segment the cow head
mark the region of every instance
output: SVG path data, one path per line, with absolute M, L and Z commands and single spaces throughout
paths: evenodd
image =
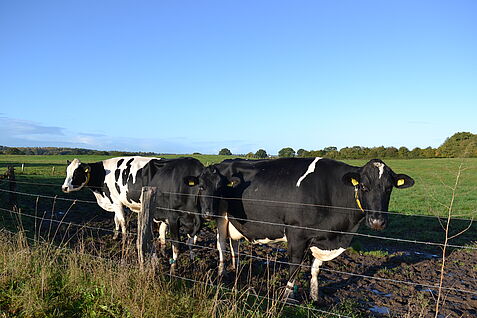
M 370 161 L 357 172 L 353 172 L 345 174 L 342 179 L 345 184 L 354 188 L 356 205 L 365 215 L 365 221 L 367 226 L 372 229 L 378 230 L 382 230 L 386 228 L 388 221 L 387 213 L 388 209 L 390 198 L 393 187 L 401 189 L 410 187 L 414 185 L 414 180 L 410 177 L 404 174 L 395 174 L 383 161 L 376 159 Z
M 88 164 L 81 163 L 78 159 L 74 159 L 72 162 L 67 161 L 66 177 L 61 189 L 64 193 L 68 193 L 73 191 L 77 191 L 83 188 L 88 182 L 90 178 L 91 169 Z
M 236 186 L 240 183 L 240 179 L 235 177 L 230 178 L 230 180 L 221 175 L 217 168 L 213 165 L 205 168 L 199 177 L 197 182 L 199 187 L 198 200 L 203 217 L 209 217 L 218 213 L 218 205 L 221 197 L 226 196 L 226 190 Z

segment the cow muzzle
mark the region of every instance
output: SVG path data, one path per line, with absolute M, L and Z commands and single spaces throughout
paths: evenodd
M 379 230 L 377 231 L 383 230 L 387 227 L 387 223 L 385 219 L 379 218 L 369 218 L 367 221 L 367 223 L 368 227 L 374 230 Z

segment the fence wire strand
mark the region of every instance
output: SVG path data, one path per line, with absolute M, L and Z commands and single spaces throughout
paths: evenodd
M 114 233 L 115 231 L 109 229 L 70 222 L 37 216 L 16 211 L 0 208 L 0 211 L 8 212 L 23 216 L 32 218 L 46 222 L 51 222 L 64 225 L 79 227 L 85 229 Z M 406 281 L 377 277 L 354 273 L 341 271 L 325 268 L 320 268 L 320 270 L 338 274 L 370 279 L 414 286 L 420 286 L 430 288 L 437 288 L 440 286 Z M 296 265 L 305 268 L 311 269 L 310 265 L 294 263 L 276 260 L 272 260 L 246 253 L 241 253 L 238 255 L 263 261 L 271 261 L 279 264 L 288 265 Z M 194 244 L 187 243 L 170 239 L 166 239 L 167 242 L 180 244 L 202 249 L 218 251 L 218 249 L 216 248 Z M 442 289 L 451 291 L 477 295 L 477 292 L 466 290 L 449 287 L 443 287 Z M 127 236 L 137 236 L 137 233 L 127 232 Z M 232 253 L 230 251 L 226 250 L 224 250 L 228 254 Z
M 165 191 L 160 191 L 165 194 L 172 195 L 202 197 L 216 199 L 233 200 L 237 200 L 257 202 L 271 204 L 287 205 L 309 207 L 329 208 L 345 210 L 356 211 L 361 211 L 358 207 L 354 208 L 350 207 L 343 207 L 321 204 L 311 204 L 299 202 L 293 202 L 272 200 L 260 199 L 237 198 L 231 197 L 222 197 L 218 196 L 184 193 Z M 384 214 L 405 216 L 406 217 L 437 218 L 443 218 L 445 217 L 431 215 L 421 214 L 404 214 L 401 212 L 386 211 L 372 210 L 367 209 L 368 212 L 378 212 Z M 61 187 L 62 185 L 58 184 L 46 183 L 29 182 L 21 181 L 15 181 L 16 183 L 34 185 Z M 468 221 L 472 221 L 474 220 L 463 218 L 457 218 L 460 220 Z M 96 188 L 100 189 L 100 187 L 84 186 L 87 188 Z M 91 201 L 82 201 L 85 203 L 95 203 L 97 202 Z M 141 192 L 138 190 L 132 190 L 128 192 Z M 0 189 L 1 192 L 4 189 Z

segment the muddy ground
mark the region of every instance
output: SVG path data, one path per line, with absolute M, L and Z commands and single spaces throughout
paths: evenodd
M 439 281 L 440 269 L 442 262 L 442 251 L 428 249 L 424 252 L 418 250 L 415 245 L 397 246 L 391 241 L 379 242 L 380 249 L 370 244 L 362 246 L 360 252 L 350 248 L 335 260 L 324 263 L 319 275 L 320 301 L 312 305 L 322 310 L 328 310 L 344 303 L 350 304 L 364 316 L 389 317 L 434 317 Z M 287 281 L 288 270 L 285 244 L 253 245 L 243 241 L 240 246 L 240 257 L 241 265 L 237 274 L 230 265 L 230 256 L 227 257 L 228 271 L 221 281 L 228 289 L 237 286 L 254 294 L 269 296 L 280 295 Z M 477 317 L 477 250 L 455 250 L 448 252 L 445 264 L 442 297 L 441 317 Z M 102 255 L 108 254 L 119 258 L 122 253 L 120 240 L 113 240 L 111 231 L 114 227 L 113 214 L 93 210 L 89 212 L 61 214 L 44 214 L 45 219 L 51 217 L 75 224 L 83 224 L 89 226 L 81 228 L 74 226 L 63 226 L 56 232 L 55 223 L 43 222 L 41 232 L 55 233 L 57 238 L 70 239 L 72 246 L 81 239 L 93 252 L 101 251 Z M 204 227 L 194 250 L 194 260 L 189 259 L 189 250 L 183 245 L 176 274 L 187 278 L 198 279 L 207 276 L 217 285 L 217 267 L 218 253 L 215 249 L 215 233 L 211 225 Z M 302 304 L 309 304 L 309 270 L 310 260 L 306 261 L 300 274 L 296 297 Z M 169 272 L 170 243 L 164 256 L 160 257 L 160 266 L 164 272 Z M 132 232 L 136 231 L 135 216 L 128 219 L 128 229 Z M 134 254 L 134 233 L 129 238 L 130 254 Z M 93 229 L 95 227 L 107 229 L 102 231 Z M 376 252 L 365 252 L 371 250 Z
M 442 251 L 424 246 L 405 244 L 385 240 L 375 241 L 358 238 L 354 244 L 360 252 L 350 248 L 335 260 L 324 263 L 319 273 L 320 301 L 313 307 L 328 311 L 339 304 L 350 304 L 354 311 L 362 313 L 363 317 L 371 316 L 384 317 L 434 317 L 440 271 L 442 260 Z M 20 223 L 18 217 L 3 213 L 1 222 L 5 225 L 21 223 L 30 233 L 54 236 L 55 240 L 68 243 L 73 247 L 80 242 L 86 245 L 90 252 L 121 260 L 125 253 L 119 240 L 112 240 L 112 231 L 114 227 L 113 214 L 103 211 L 93 202 L 73 205 L 69 202 L 27 199 L 20 203 L 24 210 L 41 218 L 59 220 L 72 223 L 56 229 L 58 223 L 39 220 L 23 216 Z M 241 265 L 237 273 L 231 269 L 229 254 L 227 258 L 228 272 L 221 281 L 228 289 L 236 286 L 251 293 L 266 296 L 278 296 L 287 282 L 288 270 L 285 245 L 253 245 L 243 242 L 240 246 Z M 477 317 L 477 250 L 455 250 L 449 252 L 446 259 L 442 299 L 441 317 Z M 190 261 L 189 252 L 185 246 L 179 260 L 177 275 L 194 279 L 209 277 L 214 284 L 218 284 L 217 271 L 218 253 L 215 249 L 215 235 L 213 226 L 204 227 L 194 250 L 195 257 Z M 309 270 L 310 260 L 306 260 L 298 280 L 297 299 L 303 304 L 309 306 Z M 135 235 L 131 234 L 126 254 L 135 262 Z M 166 257 L 160 257 L 160 266 L 165 273 L 169 272 L 169 259 L 171 252 L 169 243 Z M 135 214 L 128 213 L 128 228 L 130 232 L 136 232 Z M 412 227 L 403 226 L 408 232 L 398 234 L 403 238 L 412 238 Z M 477 241 L 473 231 L 468 233 L 467 244 Z M 84 199 L 91 201 L 91 197 L 84 193 Z M 424 230 L 438 230 L 424 227 Z M 363 276 L 345 274 L 351 273 Z

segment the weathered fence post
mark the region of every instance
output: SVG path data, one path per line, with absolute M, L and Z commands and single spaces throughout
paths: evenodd
M 153 260 L 156 256 L 153 240 L 153 212 L 156 208 L 156 204 L 157 188 L 153 187 L 143 187 L 141 195 L 141 209 L 138 215 L 138 229 L 137 233 L 138 235 L 136 244 L 138 251 L 138 259 L 141 270 L 143 269 L 145 261 L 149 258 Z
M 2 175 L 4 176 L 0 175 L 0 179 L 3 179 L 8 180 L 9 184 L 9 203 L 14 211 L 17 211 L 18 207 L 16 192 L 16 185 L 15 170 L 13 166 L 9 166 L 6 172 Z

